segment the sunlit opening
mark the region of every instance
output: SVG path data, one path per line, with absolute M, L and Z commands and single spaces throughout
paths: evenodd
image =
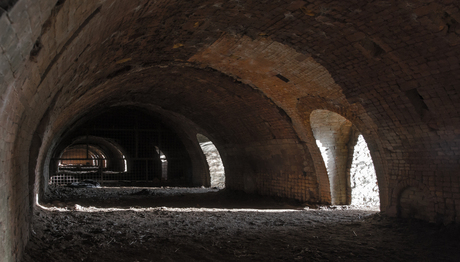
M 214 144 L 205 136 L 197 133 L 197 138 L 200 146 L 206 158 L 209 167 L 210 177 L 210 181 L 211 187 L 224 188 L 225 186 L 225 172 L 223 163 L 218 150 Z
M 155 147 L 158 155 L 160 156 L 161 166 L 161 174 L 162 180 L 167 180 L 168 168 L 168 161 L 166 155 L 157 147 Z
M 380 204 L 378 184 L 373 162 L 368 148 L 363 136 L 359 135 L 357 143 L 354 149 L 352 166 L 350 172 L 351 201 L 351 204 L 356 205 L 378 205 Z
M 328 165 L 329 163 L 329 158 L 327 152 L 328 151 L 327 147 L 323 146 L 323 145 L 320 140 L 316 140 L 316 143 L 318 147 L 320 150 L 321 154 L 323 158 L 323 160 L 326 166 L 326 169 L 329 169 Z
M 327 110 L 316 110 L 312 112 L 310 117 L 312 130 L 322 157 L 326 168 L 330 187 L 331 197 L 331 201 L 333 205 L 344 205 L 348 204 L 357 205 L 365 205 L 374 206 L 379 205 L 379 193 L 376 174 L 370 152 L 364 139 L 357 128 L 350 121 L 338 114 Z
M 127 172 L 128 170 L 128 163 L 124 154 L 122 157 L 123 158 L 124 168 L 124 172 Z

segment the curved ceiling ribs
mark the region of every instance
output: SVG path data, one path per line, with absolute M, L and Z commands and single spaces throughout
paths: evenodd
M 233 73 L 208 70 L 202 67 L 203 63 L 193 58 L 186 62 L 196 45 L 189 48 L 187 42 L 199 36 L 194 36 L 182 43 L 175 43 L 177 36 L 169 40 L 170 34 L 164 34 L 165 39 L 157 39 L 167 27 L 177 28 L 178 24 L 156 23 L 161 20 L 161 15 L 171 11 L 169 4 L 161 8 L 139 10 L 140 6 L 127 8 L 126 3 L 116 2 L 107 9 L 96 7 L 100 12 L 93 13 L 86 27 L 77 29 L 80 36 L 72 42 L 67 41 L 66 50 L 74 50 L 59 55 L 56 65 L 50 72 L 60 70 L 64 73 L 54 86 L 61 91 L 54 108 L 55 113 L 51 118 L 48 138 L 53 138 L 63 129 L 82 115 L 91 111 L 119 104 L 128 104 L 146 107 L 152 104 L 166 112 L 174 112 L 184 116 L 206 131 L 228 154 L 224 162 L 235 163 L 226 165 L 236 174 L 240 174 L 241 178 L 229 179 L 228 183 L 235 183 L 234 187 L 250 191 L 263 192 L 259 187 L 266 180 L 272 180 L 273 186 L 264 193 L 273 193 L 313 201 L 328 202 L 329 197 L 318 197 L 315 193 L 318 182 L 307 149 L 300 145 L 298 136 L 291 126 L 290 112 L 284 113 L 285 109 L 254 86 L 236 82 Z M 298 176 L 299 181 L 291 181 L 295 184 L 300 181 L 305 181 L 303 187 L 295 192 L 286 192 L 286 188 L 276 189 L 279 177 L 287 176 L 291 172 Z M 130 10 L 123 18 L 107 15 L 117 9 Z M 96 38 L 102 39 L 97 43 L 93 34 L 97 29 L 101 30 Z M 275 159 L 273 166 L 261 164 L 271 159 Z M 265 145 L 261 142 L 279 140 L 273 145 Z M 49 147 L 51 140 L 46 140 L 45 148 Z M 187 29 L 181 28 L 186 31 L 195 30 L 194 27 Z M 160 46 L 164 50 L 151 50 Z M 108 30 L 107 24 L 115 31 Z M 133 23 L 125 23 L 132 18 Z M 156 43 L 147 44 L 148 40 Z M 103 21 L 113 19 L 119 21 Z M 228 169 L 227 174 L 233 173 Z M 206 41 L 199 44 L 205 45 Z
M 27 240 L 29 215 L 34 198 L 45 186 L 43 178 L 51 152 L 65 132 L 91 112 L 118 107 L 134 107 L 152 112 L 173 127 L 187 149 L 197 176 L 194 183 L 205 181 L 204 159 L 196 139 L 196 133 L 204 134 L 215 142 L 225 166 L 227 188 L 281 196 L 313 202 L 331 203 L 331 194 L 325 166 L 311 130 L 310 115 L 314 110 L 325 109 L 343 116 L 359 129 L 368 144 L 376 170 L 382 211 L 395 216 L 403 209 L 419 209 L 425 220 L 446 222 L 459 221 L 459 193 L 460 103 L 458 87 L 460 83 L 460 4 L 455 1 L 339 1 L 332 0 L 230 1 L 199 0 L 127 1 L 114 0 L 48 1 L 12 0 L 2 5 L 0 12 L 0 195 L 0 232 L 7 241 L 6 250 L 0 249 L 0 260 L 8 261 L 17 258 Z M 424 196 L 414 200 L 410 196 Z
M 315 201 L 330 202 L 326 172 L 309 127 L 309 113 L 316 108 L 333 107 L 367 123 L 361 127 L 364 134 L 372 134 L 370 145 L 374 144 L 373 152 L 380 152 L 381 146 L 370 119 L 359 104 L 350 105 L 343 93 L 326 68 L 316 62 L 309 54 L 273 40 L 277 37 L 275 31 L 270 38 L 262 31 L 257 37 L 252 34 L 245 35 L 232 27 L 222 32 L 216 14 L 223 10 L 214 6 L 201 5 L 197 8 L 191 3 L 172 12 L 173 3 L 136 5 L 131 3 L 117 1 L 99 6 L 94 4 L 84 11 L 79 23 L 75 22 L 60 50 L 45 68 L 43 76 L 52 75 L 47 79 L 42 78 L 40 83 L 49 87 L 51 94 L 59 90 L 59 96 L 49 130 L 60 130 L 86 112 L 121 103 L 142 106 L 153 104 L 162 109 L 183 115 L 194 122 L 214 137 L 221 147 L 273 139 L 289 139 L 300 140 L 304 143 L 302 164 L 298 165 L 302 174 L 309 177 L 309 186 L 320 187 Z M 40 36 L 44 47 L 37 57 L 42 57 L 51 50 L 53 38 L 46 37 L 46 31 Z M 60 13 L 70 10 L 70 3 L 65 3 L 52 15 L 55 26 L 60 22 Z M 385 168 L 382 168 L 379 176 L 382 194 L 386 194 Z M 246 168 L 257 174 L 254 164 L 248 164 L 234 172 L 244 173 Z M 236 186 L 253 188 L 255 178 Z M 288 117 L 287 121 L 272 109 L 279 107 Z M 257 94 L 252 96 L 246 90 L 261 92 L 268 100 Z M 302 10 L 302 6 L 294 7 L 290 4 L 289 9 Z M 234 12 L 243 12 L 243 8 L 236 6 Z M 214 73 L 205 69 L 209 67 L 219 71 Z M 289 23 L 289 19 L 281 19 L 279 23 Z M 295 130 L 289 128 L 291 120 Z M 61 75 L 56 79 L 51 79 L 55 75 Z M 48 133 L 50 138 L 57 134 Z M 280 127 L 276 122 L 284 122 Z M 235 80 L 242 83 L 229 83 Z M 227 109 L 231 104 L 233 111 Z M 305 20 L 299 12 L 299 18 Z M 267 106 L 273 110 L 267 112 Z M 252 162 L 266 161 L 259 159 Z

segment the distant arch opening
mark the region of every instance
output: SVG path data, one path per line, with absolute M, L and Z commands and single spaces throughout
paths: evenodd
M 115 174 L 125 173 L 129 170 L 123 148 L 115 142 L 105 138 L 94 136 L 80 136 L 72 140 L 71 144 L 65 147 L 62 151 L 58 152 L 52 162 L 51 169 L 55 171 L 50 176 L 49 184 L 64 185 L 75 182 L 80 182 L 86 180 L 92 180 L 100 182 L 105 179 L 107 181 L 112 179 Z
M 214 144 L 210 139 L 205 136 L 201 134 L 197 134 L 197 139 L 205 157 L 209 167 L 210 179 L 210 183 L 211 187 L 221 188 L 225 188 L 225 172 L 223 163 L 218 150 Z
M 332 204 L 337 205 L 368 205 L 377 206 L 380 204 L 377 180 L 372 158 L 364 138 L 356 127 L 348 120 L 339 114 L 326 110 L 314 110 L 310 116 L 310 121 L 313 133 L 325 164 L 330 185 L 331 199 Z
M 94 145 L 73 145 L 75 146 L 70 146 L 64 150 L 59 159 L 58 164 L 61 168 L 70 168 L 68 169 L 77 168 L 92 168 L 102 166 L 100 167 L 107 168 L 107 158 L 105 153 L 101 149 Z
M 161 163 L 161 179 L 165 181 L 167 180 L 168 176 L 168 161 L 166 156 L 157 146 L 155 147 L 158 155 L 159 155 Z
M 89 179 L 94 180 L 105 186 L 191 186 L 193 177 L 191 159 L 186 146 L 180 136 L 158 116 L 148 111 L 129 107 L 116 107 L 96 115 L 83 116 L 77 125 L 66 131 L 52 150 L 45 178 L 49 177 L 48 184 L 58 184 L 63 185 Z M 78 168 L 77 173 L 69 168 Z

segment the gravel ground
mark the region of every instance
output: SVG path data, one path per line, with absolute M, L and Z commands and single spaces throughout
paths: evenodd
M 46 202 L 37 207 L 34 212 L 31 237 L 23 261 L 27 262 L 72 261 L 358 261 L 460 261 L 460 231 L 457 225 L 435 225 L 420 221 L 391 218 L 380 215 L 378 208 L 369 206 L 314 206 L 278 198 L 257 196 L 223 190 L 196 188 L 96 188 L 86 189 L 52 188 Z

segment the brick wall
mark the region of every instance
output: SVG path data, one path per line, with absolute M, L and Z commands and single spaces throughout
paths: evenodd
M 54 3 L 50 1 L 45 2 L 31 1 L 19 1 L 14 5 L 8 6 L 8 11 L 0 15 L 0 132 L 0 256 L 0 261 L 16 261 L 20 259 L 22 251 L 28 239 L 31 201 L 33 193 L 29 187 L 28 169 L 27 164 L 28 163 L 30 136 L 33 129 L 33 123 L 24 121 L 24 112 L 35 106 L 31 99 L 34 92 L 30 90 L 38 84 L 28 61 L 29 53 L 33 47 L 35 40 L 40 33 L 41 24 L 46 20 Z M 38 111 L 33 117 L 40 117 L 40 108 L 34 108 Z M 12 4 L 17 1 L 8 1 Z
M 224 147 L 222 158 L 224 162 L 226 173 L 226 184 L 227 188 L 235 190 L 240 190 L 250 193 L 256 193 L 266 195 L 272 195 L 291 198 L 314 203 L 322 202 L 318 195 L 318 188 L 317 181 L 312 164 L 306 166 L 306 163 L 311 163 L 305 148 L 298 140 L 292 139 L 285 139 L 281 140 L 273 140 L 256 143 L 233 146 L 228 145 Z
M 413 187 L 407 187 L 401 192 L 399 200 L 399 208 L 400 216 L 406 218 L 411 218 L 420 219 L 432 222 L 436 222 L 436 214 L 434 210 L 434 204 L 428 194 L 417 188 Z

